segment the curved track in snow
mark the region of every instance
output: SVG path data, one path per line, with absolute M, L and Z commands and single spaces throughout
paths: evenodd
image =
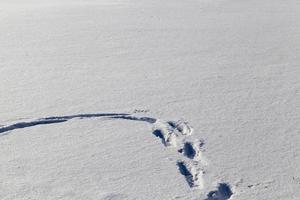
M 103 118 L 138 121 L 153 124 L 153 130 L 152 134 L 160 139 L 162 143 L 165 147 L 174 147 L 171 149 L 175 149 L 179 157 L 176 162 L 179 172 L 185 179 L 190 188 L 197 189 L 203 189 L 204 187 L 205 169 L 208 164 L 202 153 L 205 142 L 201 139 L 195 139 L 192 135 L 194 130 L 187 121 L 183 120 L 175 121 L 166 121 L 150 117 L 142 117 L 131 114 L 123 113 L 94 113 L 90 114 L 83 114 L 60 116 L 53 116 L 22 121 L 6 125 L 0 127 L 0 136 L 6 135 L 12 131 L 36 126 L 46 125 L 66 122 L 73 119 Z M 232 192 L 229 184 L 225 183 L 220 183 L 215 191 L 209 192 L 206 200 L 227 200 L 232 196 L 233 192 Z

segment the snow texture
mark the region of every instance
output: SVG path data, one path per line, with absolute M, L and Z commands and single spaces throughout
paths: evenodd
M 154 200 L 300 200 L 300 194 L 300 46 L 300 5 L 298 0 L 124 0 L 0 0 L 0 200 L 30 200 L 34 199 L 53 200 L 131 200 L 135 199 Z

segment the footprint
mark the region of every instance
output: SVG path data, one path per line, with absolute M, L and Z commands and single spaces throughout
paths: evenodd
M 220 183 L 218 186 L 217 190 L 209 192 L 209 194 L 208 194 L 206 199 L 204 200 L 226 200 L 230 199 L 230 198 L 233 194 L 233 193 L 229 184 L 225 183 Z
M 177 141 L 176 139 L 177 137 L 174 131 L 174 130 L 169 124 L 161 122 L 162 121 L 157 120 L 157 121 L 154 126 L 153 136 L 154 135 L 160 138 L 165 146 L 177 146 Z
M 156 129 L 153 131 L 153 135 L 155 135 L 155 136 L 160 138 L 162 142 L 165 146 L 177 146 L 176 137 L 176 135 L 174 133 L 162 128 L 158 129 Z
M 191 142 L 187 141 L 189 142 L 185 142 L 183 147 L 181 151 L 185 156 L 191 159 L 198 160 L 200 160 L 202 157 L 202 152 L 201 148 L 204 144 L 204 142 L 202 141 Z
M 171 121 L 167 122 L 171 127 L 179 132 L 183 135 L 192 135 L 193 129 L 189 124 L 188 122 L 183 120 L 178 120 L 180 121 Z
M 184 176 L 187 182 L 191 188 L 203 188 L 204 183 L 203 178 L 204 172 L 201 170 L 197 170 L 194 166 L 183 161 L 177 161 L 177 165 L 181 174 Z

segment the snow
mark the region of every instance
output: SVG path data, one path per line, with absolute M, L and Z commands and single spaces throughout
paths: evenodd
M 116 200 L 120 199 L 197 200 L 267 200 L 271 199 L 290 200 L 300 200 L 300 57 L 300 3 L 296 0 L 163 0 L 52 0 L 0 0 L 0 199 L 6 200 L 53 199 L 91 199 Z

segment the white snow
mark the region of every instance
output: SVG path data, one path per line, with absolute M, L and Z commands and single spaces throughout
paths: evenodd
M 58 199 L 67 200 L 116 200 L 123 199 L 154 200 L 225 200 L 270 200 L 300 200 L 300 2 L 296 0 L 84 0 L 0 0 L 0 200 L 54 200 Z M 163 137 L 153 131 L 161 130 Z

